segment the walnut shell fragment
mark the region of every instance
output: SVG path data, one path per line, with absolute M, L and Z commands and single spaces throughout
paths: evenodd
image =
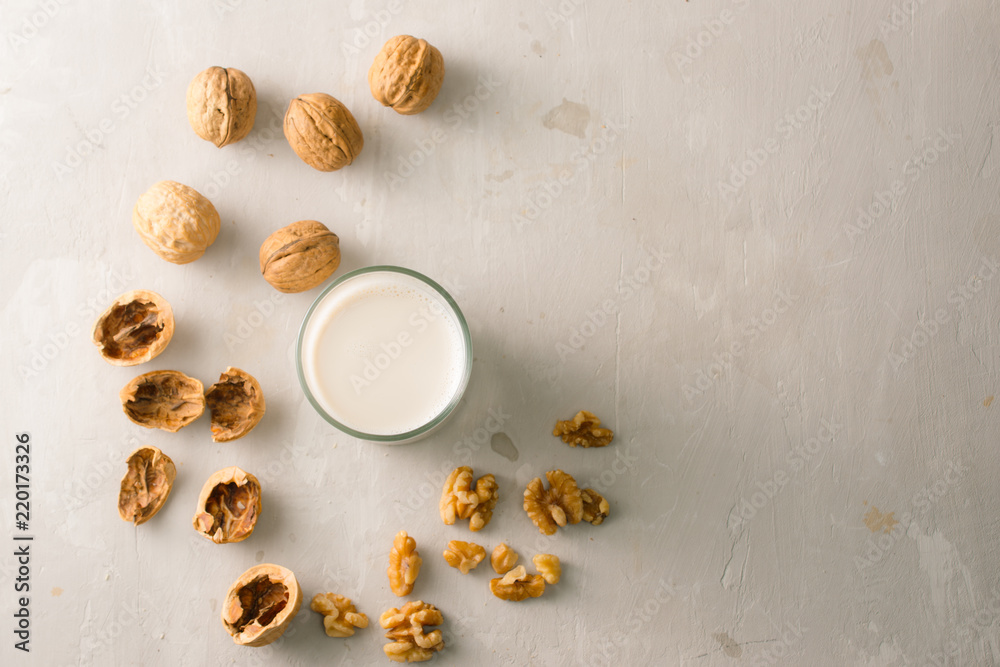
M 133 379 L 120 391 L 119 396 L 126 416 L 133 422 L 146 428 L 157 428 L 170 432 L 175 432 L 197 419 L 204 412 L 205 406 L 204 388 L 200 381 L 177 371 L 165 370 L 146 373 Z
M 160 295 L 147 290 L 134 290 L 120 295 L 97 320 L 92 331 L 92 340 L 99 348 L 102 356 L 108 363 L 117 366 L 131 366 L 140 364 L 155 358 L 166 348 L 174 333 L 174 319 L 172 309 L 167 301 Z
M 300 609 L 302 596 L 301 588 L 293 573 L 286 568 L 272 564 L 261 564 L 246 570 L 229 588 L 221 613 L 222 622 L 236 644 L 245 646 L 258 647 L 265 646 L 277 640 L 286 630 Z
M 192 80 L 187 90 L 187 114 L 190 125 L 199 137 L 214 144 L 219 148 L 239 141 L 247 136 L 253 127 L 257 108 L 256 92 L 252 82 L 246 74 L 238 69 L 213 66 L 202 71 Z
M 221 375 L 219 381 L 211 386 L 205 394 L 206 405 L 211 412 L 211 424 L 212 440 L 216 442 L 226 442 L 238 439 L 246 435 L 259 423 L 265 412 L 265 400 L 259 384 L 253 376 L 238 368 L 229 367 Z
M 399 35 L 388 40 L 377 55 L 368 73 L 369 84 L 373 97 L 382 104 L 403 115 L 417 114 L 428 108 L 439 93 L 445 72 L 443 58 L 439 50 L 425 40 L 406 35 Z
M 258 518 L 262 510 L 262 499 L 260 483 L 254 475 L 247 473 L 238 467 L 234 466 L 219 471 L 210 476 L 201 491 L 193 521 L 194 528 L 204 536 L 217 544 L 234 543 L 243 541 L 253 533 Z
M 585 448 L 606 446 L 613 440 L 614 432 L 606 428 L 600 428 L 601 420 L 591 412 L 580 410 L 572 420 L 557 421 L 552 434 L 560 438 L 566 443 L 573 447 L 580 446 Z
M 402 597 L 410 594 L 420 571 L 422 560 L 417 550 L 414 538 L 408 536 L 406 531 L 400 531 L 394 538 L 393 546 L 390 552 L 390 560 L 387 572 L 391 589 L 395 595 Z
M 160 511 L 170 494 L 176 475 L 176 468 L 172 460 L 156 447 L 148 446 L 137 449 L 131 453 L 126 461 L 128 469 L 121 482 L 118 504 L 118 510 L 121 518 L 136 525 L 143 524 Z
M 344 596 L 332 593 L 316 594 L 311 601 L 310 608 L 323 616 L 324 629 L 327 636 L 341 638 L 353 636 L 356 628 L 366 628 L 369 620 L 365 614 L 359 613 L 352 601 Z
M 139 197 L 133 210 L 133 225 L 144 243 L 165 260 L 177 264 L 184 264 L 197 260 L 215 240 L 220 230 L 220 218 L 218 212 L 209 200 L 192 188 L 173 181 L 160 181 Z
M 560 469 L 545 473 L 550 486 L 546 491 L 540 478 L 536 478 L 529 482 L 524 493 L 523 508 L 542 534 L 553 535 L 559 527 L 579 523 L 583 516 L 583 502 L 580 490 L 574 478 Z
M 386 655 L 392 662 L 419 662 L 429 660 L 435 652 L 443 650 L 445 644 L 441 630 L 425 633 L 425 626 L 435 626 L 443 624 L 443 616 L 435 606 L 418 600 L 409 602 L 400 608 L 391 608 L 381 615 L 379 621 L 382 628 L 386 629 L 385 637 L 394 641 L 383 646 Z
M 329 278 L 339 266 L 341 259 L 338 236 L 321 223 L 313 220 L 304 220 L 291 224 L 276 231 L 267 238 L 261 246 L 259 253 L 260 270 L 265 279 L 278 291 L 286 293 L 299 293 L 316 287 Z
M 291 101 L 285 115 L 283 125 L 285 137 L 296 154 L 311 167 L 324 172 L 334 171 L 351 164 L 360 153 L 364 144 L 362 132 L 351 112 L 338 99 L 323 93 L 299 95 Z

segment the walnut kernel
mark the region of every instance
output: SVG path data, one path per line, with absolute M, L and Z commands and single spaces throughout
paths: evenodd
M 401 531 L 395 536 L 390 555 L 390 561 L 387 573 L 393 593 L 400 597 L 410 594 L 419 573 L 422 561 L 416 548 L 416 541 L 407 535 L 406 531 Z
M 467 466 L 461 466 L 452 471 L 444 483 L 439 508 L 442 520 L 447 525 L 453 525 L 457 519 L 469 519 L 469 529 L 476 533 L 488 524 L 499 497 L 498 487 L 493 474 L 481 476 L 472 489 L 473 469 Z
M 355 628 L 365 628 L 369 625 L 367 615 L 358 612 L 355 606 L 349 598 L 338 594 L 328 593 L 314 595 L 309 608 L 323 615 L 324 630 L 329 637 L 349 637 L 355 634 Z
M 167 370 L 149 372 L 135 378 L 124 387 L 119 394 L 123 409 L 129 420 L 146 428 L 157 428 L 170 432 L 175 432 L 192 422 L 203 414 L 205 407 L 204 389 L 201 382 L 180 372 Z
M 253 533 L 258 518 L 262 510 L 261 486 L 256 477 L 234 466 L 215 472 L 206 482 L 201 491 L 193 524 L 197 531 L 217 544 L 232 543 L 243 541 Z
M 197 260 L 215 240 L 220 230 L 220 218 L 218 212 L 209 200 L 192 188 L 173 181 L 160 181 L 139 197 L 133 210 L 132 218 L 134 227 L 145 244 L 165 260 L 177 264 L 184 264 Z
M 121 482 L 118 503 L 119 514 L 123 520 L 139 525 L 149 520 L 162 508 L 170 494 L 176 475 L 176 468 L 172 460 L 156 447 L 146 446 L 133 451 L 127 459 L 128 470 Z
M 133 366 L 153 359 L 163 351 L 170 341 L 174 332 L 174 317 L 169 303 L 160 295 L 147 290 L 136 290 L 120 295 L 97 320 L 92 331 L 92 339 L 106 361 L 114 366 Z
M 535 478 L 528 484 L 524 494 L 523 508 L 542 534 L 550 535 L 555 533 L 559 527 L 579 523 L 583 514 L 583 503 L 580 491 L 574 478 L 561 470 L 553 470 L 545 474 L 551 488 L 546 491 L 540 478 Z
M 425 634 L 424 626 L 435 626 L 443 624 L 443 617 L 440 611 L 433 605 L 418 601 L 407 602 L 401 609 L 393 608 L 382 614 L 379 620 L 382 628 L 387 629 L 385 637 L 394 641 L 383 646 L 387 658 L 395 662 L 417 662 L 429 660 L 435 652 L 442 650 L 445 645 L 440 629 Z
M 403 115 L 417 114 L 428 108 L 439 93 L 444 78 L 444 62 L 440 51 L 425 40 L 406 35 L 399 35 L 387 41 L 375 59 L 368 73 L 368 79 L 373 97 L 382 104 Z
M 581 492 L 581 497 L 583 501 L 583 511 L 582 520 L 590 523 L 593 525 L 600 525 L 609 514 L 609 502 L 596 491 L 592 489 L 586 489 Z
M 609 444 L 613 439 L 613 432 L 606 428 L 600 428 L 601 420 L 592 413 L 587 411 L 579 411 L 572 420 L 562 421 L 557 421 L 552 435 L 562 438 L 563 442 L 571 446 L 592 447 L 603 447 Z
M 443 557 L 450 566 L 459 570 L 463 574 L 468 574 L 469 571 L 476 568 L 486 557 L 486 552 L 484 548 L 478 544 L 462 541 L 453 540 L 448 543 L 447 548 L 443 553 Z
M 238 368 L 230 367 L 221 375 L 218 382 L 212 385 L 205 393 L 206 404 L 211 413 L 211 424 L 212 440 L 216 442 L 224 442 L 236 440 L 246 435 L 258 424 L 265 412 L 265 401 L 259 384 L 253 376 Z
M 510 571 L 501 578 L 495 578 L 490 580 L 490 590 L 498 598 L 509 601 L 520 601 L 529 597 L 534 598 L 540 597 L 544 593 L 545 581 L 541 575 L 528 575 L 525 568 L 522 564 Z
M 560 560 L 557 556 L 550 554 L 539 554 L 533 557 L 533 563 L 538 572 L 547 584 L 557 584 L 561 577 L 561 564 Z
M 491 564 L 494 570 L 497 574 L 504 575 L 514 567 L 519 557 L 517 553 L 505 543 L 500 543 L 493 551 L 491 555 Z
M 255 647 L 265 646 L 277 640 L 285 631 L 299 610 L 302 596 L 301 589 L 293 573 L 286 568 L 272 564 L 261 564 L 253 567 L 244 572 L 230 588 L 223 606 L 221 615 L 224 625 L 236 644 Z

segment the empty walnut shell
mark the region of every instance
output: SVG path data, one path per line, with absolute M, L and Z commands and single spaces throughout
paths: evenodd
M 300 609 L 302 598 L 302 591 L 293 573 L 286 568 L 272 564 L 261 564 L 246 570 L 229 588 L 221 613 L 222 622 L 236 644 L 245 646 L 258 647 L 265 646 L 277 640 L 286 630 Z
M 218 212 L 209 200 L 192 188 L 173 181 L 160 181 L 139 197 L 133 210 L 133 224 L 143 242 L 165 260 L 177 264 L 184 264 L 197 260 L 215 240 L 220 230 L 220 218 Z
M 291 147 L 302 160 L 315 169 L 326 172 L 337 170 L 352 163 L 363 148 L 363 136 L 361 130 L 352 114 L 341 102 L 329 95 L 321 93 L 299 95 L 291 101 L 285 115 L 283 127 L 285 136 Z
M 248 433 L 258 424 L 265 412 L 265 400 L 259 384 L 255 378 L 239 368 L 229 367 L 220 377 L 219 381 L 211 386 L 205 394 L 206 405 L 211 412 L 211 429 L 213 442 L 225 442 L 239 439 Z
M 198 136 L 220 147 L 237 142 L 246 137 L 253 127 L 257 106 L 255 89 L 249 77 L 238 69 L 213 66 L 199 73 L 191 82 L 187 91 L 187 114 L 191 126 Z
M 234 466 L 216 472 L 207 480 L 200 493 L 196 513 L 193 519 L 194 528 L 200 533 L 217 544 L 232 543 L 243 541 L 252 534 L 262 509 L 261 485 L 255 476 Z
M 330 277 L 339 266 L 341 258 L 339 247 L 339 237 L 321 223 L 310 219 L 293 223 L 271 234 L 263 243 L 259 252 L 259 264 L 262 275 L 277 290 L 286 293 L 298 293 L 318 286 Z
M 151 291 L 137 290 L 120 295 L 97 320 L 92 331 L 92 339 L 106 361 L 114 366 L 133 366 L 153 359 L 165 349 L 174 334 L 174 320 L 171 307 L 163 297 Z
M 175 432 L 200 417 L 205 408 L 204 388 L 202 382 L 177 371 L 165 370 L 146 373 L 135 378 L 124 387 L 119 394 L 125 414 L 132 422 L 147 428 L 157 428 L 170 432 Z
M 128 469 L 121 482 L 118 504 L 118 510 L 122 519 L 137 525 L 144 523 L 154 516 L 164 505 L 171 491 L 176 475 L 176 468 L 172 460 L 156 447 L 148 446 L 137 449 L 131 453 L 126 461 Z
M 439 93 L 444 77 L 444 61 L 439 50 L 424 40 L 401 34 L 386 41 L 367 74 L 372 94 L 377 101 L 403 115 L 417 114 L 428 108 Z

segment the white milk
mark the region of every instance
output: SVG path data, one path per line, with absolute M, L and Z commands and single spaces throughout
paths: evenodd
M 332 289 L 315 308 L 303 333 L 301 353 L 302 371 L 309 389 L 316 401 L 333 419 L 354 430 L 371 435 L 391 435 L 405 433 L 428 423 L 446 408 L 460 389 L 465 377 L 466 352 L 462 331 L 450 307 L 436 292 L 412 276 L 388 271 L 377 271 L 358 275 Z

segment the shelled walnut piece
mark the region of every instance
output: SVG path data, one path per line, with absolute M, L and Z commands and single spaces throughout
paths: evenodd
M 445 644 L 440 629 L 425 634 L 424 627 L 441 625 L 444 621 L 441 612 L 433 605 L 418 601 L 407 602 L 402 608 L 391 608 L 380 616 L 379 623 L 386 630 L 385 637 L 394 641 L 383 646 L 387 658 L 395 662 L 419 662 L 429 660 L 435 652 L 443 650 Z
M 117 366 L 131 366 L 140 364 L 155 358 L 166 348 L 174 333 L 174 316 L 169 303 L 157 293 L 145 290 L 134 290 L 120 295 L 96 321 L 92 331 L 92 340 L 98 347 L 103 358 L 110 364 Z
M 353 636 L 356 628 L 366 628 L 368 624 L 368 619 L 366 615 L 358 611 L 350 599 L 342 595 L 330 593 L 314 595 L 310 605 L 311 610 L 322 614 L 325 632 L 328 636 L 341 638 Z
M 302 594 L 301 589 L 293 573 L 286 568 L 272 564 L 261 564 L 248 569 L 230 587 L 222 608 L 221 617 L 224 625 L 236 644 L 255 647 L 265 646 L 275 641 L 284 633 L 300 609 Z
M 581 492 L 581 497 L 583 501 L 583 509 L 582 520 L 595 525 L 600 525 L 609 514 L 610 509 L 609 502 L 596 491 L 592 489 L 586 489 Z
M 199 137 L 214 144 L 219 148 L 239 141 L 247 136 L 253 127 L 257 108 L 256 92 L 251 80 L 245 73 L 237 69 L 213 66 L 201 71 L 191 82 L 187 90 L 186 100 L 188 120 L 192 128 Z
M 469 529 L 476 533 L 488 524 L 499 498 L 499 491 L 494 475 L 488 474 L 480 477 L 473 488 L 473 470 L 468 466 L 461 466 L 451 472 L 444 483 L 439 507 L 441 518 L 446 525 L 453 525 L 457 519 L 469 519 Z
M 139 197 L 133 210 L 132 218 L 134 227 L 144 243 L 165 260 L 177 264 L 184 264 L 197 260 L 215 240 L 220 230 L 220 218 L 218 212 L 209 200 L 191 187 L 172 181 L 159 181 Z
M 395 537 L 391 551 L 387 573 L 390 583 L 390 587 L 394 594 L 400 597 L 410 594 L 419 573 L 422 561 L 416 548 L 416 541 L 407 535 L 406 531 L 400 531 Z
M 509 601 L 520 601 L 529 597 L 534 598 L 540 597 L 544 593 L 545 581 L 541 575 L 528 575 L 525 568 L 522 564 L 510 571 L 501 578 L 495 578 L 490 580 L 490 590 L 498 598 Z
M 493 551 L 491 555 L 491 565 L 497 574 L 504 575 L 514 567 L 519 557 L 517 553 L 505 543 L 500 543 Z
M 580 446 L 585 448 L 594 447 L 603 447 L 609 444 L 613 439 L 613 432 L 606 428 L 600 428 L 601 420 L 589 411 L 579 411 L 572 420 L 562 421 L 557 421 L 552 434 L 560 438 L 566 443 L 573 447 Z
M 133 422 L 146 428 L 157 428 L 170 432 L 175 432 L 192 422 L 203 414 L 205 407 L 204 387 L 200 381 L 177 371 L 164 370 L 146 373 L 133 379 L 120 391 L 119 395 L 125 415 Z
M 156 447 L 147 446 L 138 449 L 131 453 L 126 461 L 128 469 L 121 482 L 118 503 L 118 510 L 122 519 L 139 525 L 149 520 L 162 508 L 170 494 L 176 475 L 176 468 L 172 460 Z
M 219 381 L 211 386 L 205 394 L 206 404 L 211 413 L 211 424 L 212 440 L 216 442 L 224 442 L 236 440 L 246 435 L 259 423 L 266 410 L 264 397 L 260 385 L 254 377 L 239 368 L 229 367 L 220 376 Z
M 443 58 L 439 50 L 425 40 L 406 35 L 399 35 L 388 40 L 377 55 L 368 73 L 369 84 L 373 97 L 382 104 L 403 115 L 417 114 L 428 108 L 439 93 L 445 72 Z
M 261 274 L 272 287 L 283 293 L 299 293 L 316 287 L 329 278 L 339 266 L 341 259 L 338 236 L 321 223 L 313 220 L 303 220 L 288 225 L 272 233 L 261 245 L 258 256 Z
M 542 577 L 547 584 L 557 584 L 561 577 L 561 564 L 560 560 L 557 556 L 550 554 L 538 554 L 533 557 L 533 563 L 537 571 Z
M 448 542 L 447 549 L 443 551 L 443 556 L 447 563 L 452 567 L 459 570 L 463 574 L 468 574 L 469 571 L 476 568 L 486 557 L 486 552 L 484 548 L 478 544 L 462 541 L 453 540 Z
M 529 482 L 524 493 L 523 508 L 542 534 L 549 535 L 554 534 L 559 527 L 579 523 L 583 515 L 583 503 L 580 490 L 572 476 L 560 470 L 553 470 L 546 473 L 550 488 L 546 490 L 541 479 L 536 478 Z
M 194 528 L 204 536 L 217 544 L 232 543 L 243 541 L 253 533 L 258 518 L 262 510 L 262 500 L 260 483 L 255 476 L 234 466 L 215 472 L 206 482 L 202 489 L 193 521 Z

